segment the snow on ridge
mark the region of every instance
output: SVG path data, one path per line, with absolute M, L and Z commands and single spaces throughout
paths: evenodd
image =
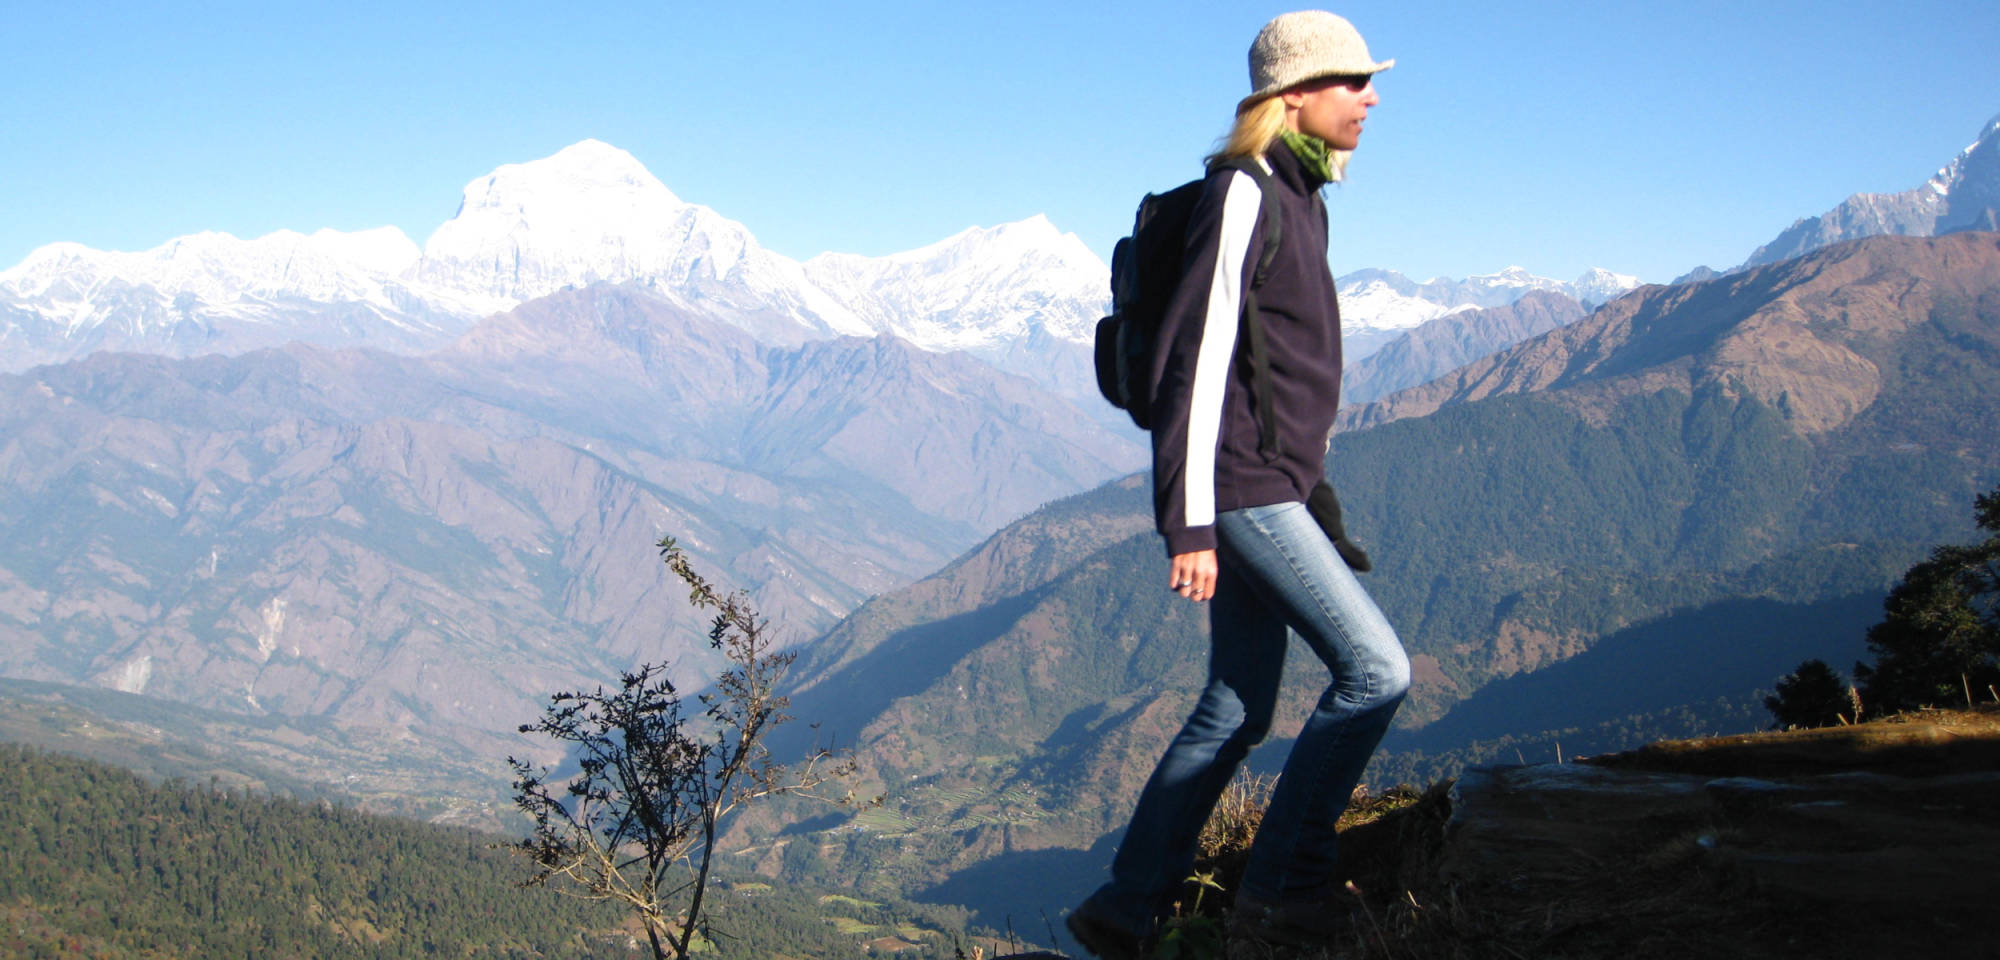
M 637 280 L 727 320 L 774 332 L 770 324 L 796 323 L 804 336 L 897 334 L 930 350 L 971 349 L 998 353 L 1036 335 L 1085 343 L 1108 300 L 1108 268 L 1076 234 L 1060 231 L 1043 213 L 993 227 L 974 227 L 924 247 L 875 258 L 829 252 L 803 264 L 762 248 L 747 228 L 704 206 L 682 201 L 630 154 L 602 141 L 584 140 L 538 160 L 503 165 L 465 184 L 457 213 L 437 227 L 420 248 L 394 226 L 360 231 L 277 232 L 247 241 L 219 232 L 192 233 L 139 253 L 104 252 L 73 243 L 48 244 L 0 274 L 0 295 L 69 330 L 127 316 L 146 329 L 190 315 L 287 324 L 333 303 L 361 303 L 393 327 L 425 314 L 439 331 L 571 286 Z
M 1450 309 L 1447 305 L 1417 296 L 1406 295 L 1396 290 L 1391 284 L 1380 279 L 1373 279 L 1358 287 L 1338 291 L 1343 323 L 1348 326 L 1380 330 L 1395 330 L 1410 329 L 1443 315 Z
M 608 206 L 618 202 L 637 201 L 650 207 L 679 208 L 684 203 L 629 152 L 595 139 L 585 139 L 538 160 L 503 165 L 467 184 L 464 194 L 466 201 L 503 204 L 510 200 L 538 200 L 546 197 L 561 200 L 581 198 L 596 201 L 593 206 Z
M 1497 272 L 1489 274 L 1476 274 L 1468 277 L 1466 282 L 1489 282 L 1495 284 L 1518 285 L 1529 285 L 1554 282 L 1530 273 L 1526 268 L 1516 265 L 1510 265 Z
M 984 250 L 1006 249 L 1019 250 L 1056 242 L 1064 236 L 1044 214 L 1038 213 L 1024 220 L 1001 224 L 991 227 L 971 226 L 938 241 L 909 250 L 888 254 L 877 259 L 890 262 L 903 263 L 928 261 L 969 249 Z M 862 255 L 827 253 L 818 256 L 857 257 Z
M 931 244 L 878 257 L 838 252 L 821 253 L 805 261 L 808 270 L 855 271 L 879 272 L 882 267 L 919 265 L 931 268 L 980 260 L 1021 261 L 1024 257 L 1083 272 L 1101 274 L 1100 278 L 1108 288 L 1108 266 L 1073 232 L 1062 232 L 1044 214 L 1038 213 L 1022 220 L 989 227 L 972 226 Z
M 1937 198 L 1941 199 L 1949 196 L 1952 184 L 1963 175 L 1963 168 L 1980 147 L 2000 140 L 2000 114 L 1988 121 L 1975 141 L 1967 146 L 1948 164 L 1937 171 L 1923 186 L 1930 188 Z
M 465 185 L 459 210 L 432 233 L 410 277 L 418 281 L 520 301 L 598 279 L 623 280 L 667 267 L 700 218 L 630 154 L 597 140 L 584 140 L 538 161 L 503 165 Z M 744 245 L 723 222 L 700 224 L 712 228 L 705 252 L 734 259 Z
M 421 255 L 421 249 L 396 226 L 385 226 L 366 230 L 345 233 L 325 228 L 320 229 L 304 238 L 307 243 L 329 255 L 337 256 L 383 274 L 399 274 L 417 261 Z
M 1989 119 L 1982 129 L 1979 140 L 1984 140 L 1989 138 L 2000 132 L 2000 114 L 1996 114 L 1995 116 Z
M 567 289 L 602 282 L 644 281 L 709 306 L 726 318 L 776 316 L 811 335 L 870 335 L 877 331 L 838 299 L 811 283 L 799 263 L 760 246 L 747 228 L 706 206 L 682 201 L 627 152 L 600 141 L 584 140 L 543 159 L 504 166 L 467 184 L 459 211 L 430 235 L 418 264 L 406 276 L 411 282 L 516 304 Z
M 1637 276 L 1616 273 L 1602 268 L 1592 267 L 1566 286 L 1565 292 L 1586 305 L 1606 303 L 1644 284 Z
M 1569 284 L 1536 275 L 1515 264 L 1493 273 L 1473 275 L 1461 280 L 1437 276 L 1418 285 L 1395 271 L 1373 268 L 1350 272 L 1337 281 L 1344 324 L 1362 334 L 1406 330 L 1454 312 L 1510 305 L 1536 289 L 1560 293 L 1586 303 L 1603 303 L 1641 285 L 1639 278 L 1594 267 Z
M 0 274 L 0 288 L 23 300 L 57 295 L 57 285 L 75 289 L 87 302 L 89 291 L 110 283 L 153 288 L 169 298 L 185 293 L 215 302 L 246 295 L 331 300 L 379 300 L 379 287 L 418 258 L 417 246 L 397 228 L 391 226 L 353 232 L 322 229 L 310 235 L 282 229 L 247 241 L 225 232 L 207 231 L 176 237 L 146 251 L 102 251 L 66 241 L 35 249 L 22 263 Z
M 1920 198 L 1922 202 L 1935 202 L 1949 197 L 1953 186 L 1965 176 L 1965 167 L 1982 147 L 1990 147 L 2000 152 L 2000 114 L 1987 121 L 1976 139 L 1964 148 L 1946 165 L 1937 170 L 1925 183 L 1907 193 L 1921 194 L 1927 187 L 1932 196 Z
M 993 227 L 972 227 L 925 247 L 879 257 L 827 252 L 805 262 L 806 276 L 879 328 L 929 350 L 997 351 L 1040 330 L 1057 339 L 1084 344 L 1108 303 L 1108 269 L 1075 234 L 1060 232 L 1043 214 Z
M 748 229 L 704 206 L 682 203 L 627 153 L 597 141 L 585 141 L 544 160 L 504 167 L 468 185 L 460 213 L 434 233 L 412 278 L 441 286 L 522 300 L 590 282 L 646 279 L 707 299 L 756 300 L 794 315 L 805 326 L 833 334 L 895 333 L 926 349 L 972 349 L 1026 336 L 1038 327 L 1061 339 L 1084 342 L 1108 295 L 1108 269 L 1074 233 L 1063 233 L 1043 214 L 989 228 L 973 227 L 926 246 L 881 257 L 826 252 L 801 264 L 760 247 Z

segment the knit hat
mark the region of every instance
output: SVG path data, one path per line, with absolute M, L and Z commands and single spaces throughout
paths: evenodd
M 1257 102 L 1301 83 L 1326 76 L 1375 74 L 1393 67 L 1395 60 L 1374 62 L 1360 34 L 1346 19 L 1326 11 L 1310 10 L 1282 14 L 1263 26 L 1249 50 L 1250 79 L 1254 92 L 1239 103 L 1239 113 Z

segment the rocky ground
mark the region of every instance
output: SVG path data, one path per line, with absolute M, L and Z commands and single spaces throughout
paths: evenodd
M 1453 783 L 1362 798 L 1349 812 L 1343 851 L 1354 872 L 1346 899 L 1328 908 L 1347 912 L 1350 936 L 1304 952 L 1224 938 L 1227 894 L 1208 894 L 1207 916 L 1177 921 L 1163 955 L 1288 960 L 1292 958 L 1549 958 L 1988 957 L 1996 955 L 1993 866 L 2000 861 L 2000 704 L 1967 711 L 1929 711 L 1856 726 L 1664 742 L 1635 751 L 1568 763 L 1474 768 Z M 1217 864 L 1226 889 L 1234 865 L 1226 852 Z
M 1936 713 L 1856 726 L 1664 743 L 1584 763 L 1474 770 L 1455 783 L 1441 842 L 1439 884 L 1456 896 L 1474 895 L 1518 919 L 1542 908 L 1542 929 L 1515 929 L 1521 956 L 1994 956 L 1992 867 L 2000 860 L 2000 713 Z

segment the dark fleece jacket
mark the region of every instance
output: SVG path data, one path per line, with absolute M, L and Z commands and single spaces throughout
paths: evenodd
M 1222 511 L 1283 502 L 1303 502 L 1323 474 L 1327 441 L 1338 405 L 1342 354 L 1334 281 L 1327 261 L 1328 229 L 1319 176 L 1307 170 L 1289 148 L 1278 142 L 1265 154 L 1272 173 L 1272 196 L 1263 196 L 1253 176 L 1224 167 L 1210 173 L 1189 224 L 1183 275 L 1169 303 L 1156 346 L 1153 443 L 1156 519 L 1170 555 L 1215 547 L 1214 515 Z M 1269 461 L 1261 454 L 1249 363 L 1239 360 L 1240 300 L 1263 244 L 1259 204 L 1276 204 L 1281 218 L 1279 250 L 1256 297 L 1268 344 L 1273 408 L 1280 454 Z

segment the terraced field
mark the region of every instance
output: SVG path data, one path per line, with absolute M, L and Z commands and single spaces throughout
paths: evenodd
M 1033 822 L 1047 816 L 1038 793 L 1026 787 L 1012 786 L 994 794 L 976 787 L 937 787 L 923 786 L 880 806 L 860 811 L 848 825 L 888 840 L 924 834 L 959 832 L 986 825 Z

